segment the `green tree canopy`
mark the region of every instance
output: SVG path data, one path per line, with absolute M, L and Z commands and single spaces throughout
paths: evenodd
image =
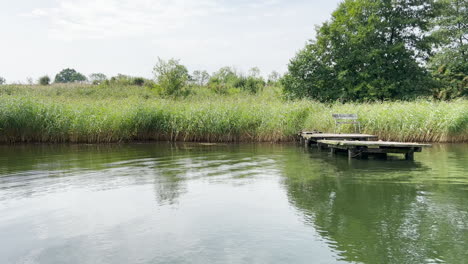
M 87 80 L 85 76 L 82 74 L 73 69 L 67 68 L 65 69 L 64 69 L 55 76 L 55 82 L 58 83 L 65 83 L 80 82 L 85 81 Z
M 434 97 L 442 99 L 449 99 L 461 96 L 468 96 L 468 0 L 438 0 L 439 14 L 434 21 L 434 31 L 432 36 L 437 42 L 438 52 L 430 59 L 429 68 L 431 69 L 433 76 L 439 83 L 434 92 Z
M 180 95 L 184 93 L 189 76 L 187 68 L 183 65 L 178 61 L 180 60 L 172 59 L 165 61 L 158 57 L 158 61 L 153 70 L 156 80 L 158 84 L 164 93 L 168 95 Z
M 2 85 L 6 83 L 6 82 L 5 78 L 4 78 L 0 76 L 0 85 Z
M 294 97 L 310 97 L 324 101 L 335 100 L 367 100 L 402 99 L 409 98 L 428 93 L 430 79 L 425 69 L 421 64 L 428 59 L 431 48 L 431 42 L 425 33 L 429 30 L 434 13 L 434 5 L 432 1 L 412 0 L 344 0 L 333 13 L 330 21 L 317 28 L 316 40 L 308 43 L 290 62 L 288 68 L 289 72 L 284 76 L 282 82 L 288 95 Z

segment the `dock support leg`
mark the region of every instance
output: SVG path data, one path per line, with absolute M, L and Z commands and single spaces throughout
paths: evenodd
M 330 147 L 330 153 L 333 157 L 336 153 L 336 149 L 332 147 Z
M 411 161 L 415 160 L 414 159 L 414 150 L 410 150 L 409 152 L 405 153 L 405 159 Z
M 356 149 L 350 148 L 348 150 L 348 159 L 351 160 L 351 159 L 356 157 Z

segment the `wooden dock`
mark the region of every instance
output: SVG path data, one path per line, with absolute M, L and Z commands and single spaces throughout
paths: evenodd
M 315 144 L 320 140 L 351 140 L 364 141 L 373 140 L 377 139 L 377 136 L 373 135 L 365 134 L 340 134 L 328 133 L 306 132 L 300 132 L 299 136 L 301 143 L 306 145 L 307 146 L 311 146 L 309 145 Z
M 374 154 L 378 155 L 385 156 L 389 153 L 399 153 L 404 154 L 406 160 L 414 160 L 414 152 L 421 152 L 423 147 L 432 147 L 428 144 L 410 143 L 397 142 L 375 141 L 361 141 L 339 140 L 324 140 L 318 140 L 317 144 L 320 149 L 327 148 L 331 150 L 329 151 L 333 154 L 339 151 L 344 151 L 348 153 L 348 158 L 362 158 L 366 159 L 369 154 Z

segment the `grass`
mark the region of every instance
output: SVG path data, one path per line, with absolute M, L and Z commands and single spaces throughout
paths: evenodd
M 278 89 L 269 89 L 257 95 L 242 93 L 227 95 L 217 95 L 205 89 L 197 89 L 190 97 L 176 99 L 162 98 L 149 88 L 128 86 L 103 87 L 84 85 L 22 86 L 0 86 L 0 142 L 6 143 L 21 142 L 60 142 L 91 143 L 116 142 L 138 140 L 154 140 L 220 142 L 261 141 L 271 142 L 292 141 L 297 131 L 316 129 L 322 131 L 334 131 L 334 123 L 331 113 L 357 113 L 363 126 L 362 132 L 374 134 L 385 140 L 432 142 L 468 142 L 468 101 L 438 102 L 421 100 L 413 102 L 395 102 L 352 104 L 324 104 L 307 100 L 293 101 L 282 101 Z M 350 132 L 352 127 L 341 127 L 340 132 Z

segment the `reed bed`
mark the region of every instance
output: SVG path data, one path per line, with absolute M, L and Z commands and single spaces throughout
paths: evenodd
M 335 128 L 331 113 L 358 113 L 363 132 L 378 135 L 380 139 L 387 140 L 429 142 L 468 142 L 468 101 L 438 102 L 423 100 L 411 102 L 395 102 L 352 104 L 324 104 L 307 100 L 293 101 L 282 101 L 274 91 L 267 91 L 258 95 L 239 94 L 222 96 L 205 92 L 180 99 L 161 98 L 148 89 L 140 87 L 117 87 L 112 90 L 88 86 L 29 87 L 13 86 L 0 87 L 0 143 L 29 142 L 51 142 L 96 143 L 148 140 L 214 142 L 271 142 L 292 141 L 299 130 L 315 130 L 333 132 Z M 352 132 L 352 127 L 341 126 L 337 132 Z

